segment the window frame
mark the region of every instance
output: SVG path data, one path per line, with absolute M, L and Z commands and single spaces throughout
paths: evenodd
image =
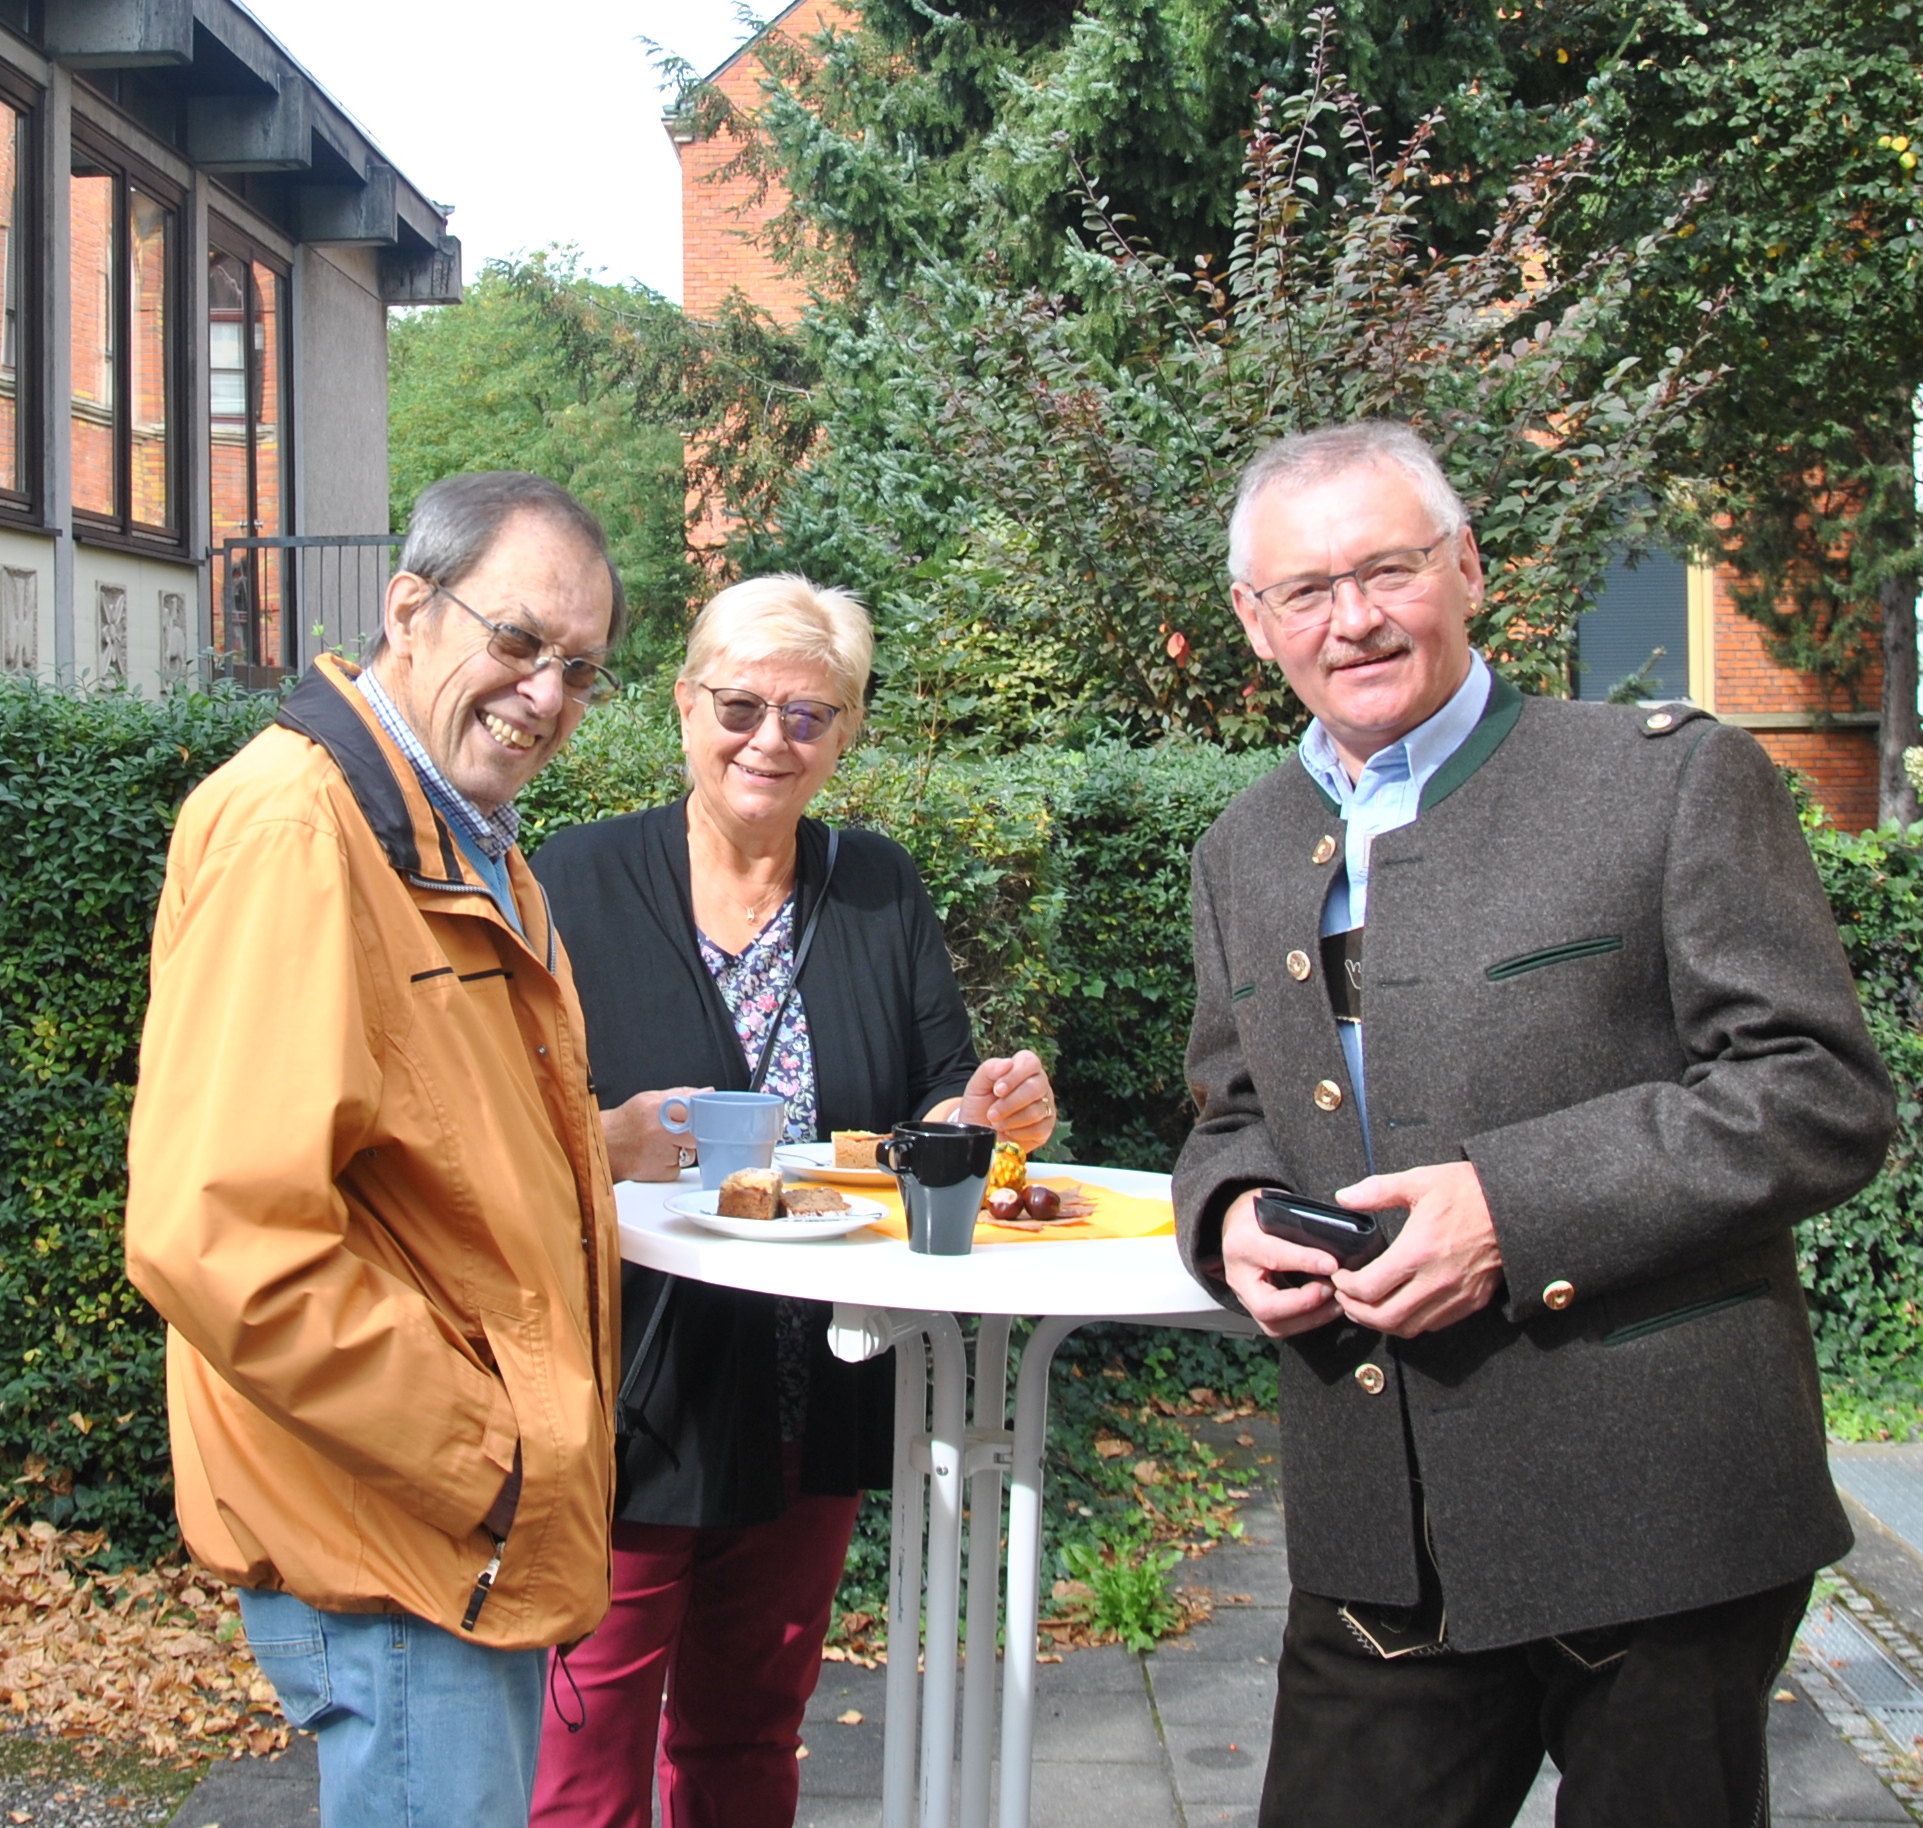
M 45 194 L 41 132 L 45 92 L 8 66 L 0 65 L 0 100 L 16 110 L 21 120 L 18 177 L 19 211 L 12 231 L 19 250 L 19 294 L 16 327 L 15 393 L 16 435 L 22 486 L 16 489 L 0 483 L 0 524 L 42 531 L 46 528 L 45 439 L 42 362 L 47 326 L 45 282 Z
M 70 478 L 68 503 L 76 541 L 178 558 L 188 551 L 192 521 L 189 492 L 195 470 L 188 453 L 195 414 L 189 388 L 189 334 L 185 333 L 192 294 L 190 278 L 191 213 L 185 188 L 76 113 L 66 180 L 70 221 L 72 162 L 83 157 L 101 166 L 114 180 L 114 387 L 115 510 L 110 516 L 79 506 Z M 133 519 L 133 270 L 128 196 L 136 188 L 172 212 L 174 231 L 171 272 L 165 302 L 171 320 L 170 347 L 165 357 L 169 395 L 167 476 L 175 523 L 171 530 Z M 68 399 L 61 404 L 71 420 L 73 300 L 69 296 Z
M 209 268 L 216 254 L 240 262 L 249 272 L 248 297 L 252 298 L 252 270 L 256 265 L 272 272 L 284 288 L 276 346 L 278 355 L 280 538 L 293 535 L 295 449 L 292 431 L 293 337 L 293 263 L 217 208 L 211 208 L 200 258 Z M 244 422 L 251 534 L 262 538 L 257 519 L 261 491 L 257 435 L 259 424 L 250 332 L 255 322 L 251 301 L 243 314 L 243 370 L 246 392 Z M 223 534 L 216 527 L 213 498 L 215 468 L 212 443 L 216 420 L 212 396 L 214 370 L 211 347 L 212 304 L 210 295 L 197 332 L 202 337 L 208 382 L 208 413 L 200 433 L 207 450 L 203 481 L 207 497 L 209 557 L 217 557 L 226 538 L 248 536 Z M 298 616 L 291 554 L 283 554 L 281 579 L 283 643 L 291 618 Z M 260 664 L 279 665 L 279 655 Z

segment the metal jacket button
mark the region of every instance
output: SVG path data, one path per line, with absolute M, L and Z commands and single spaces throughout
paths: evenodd
M 1286 955 L 1285 966 L 1289 975 L 1298 982 L 1306 981 L 1311 975 L 1312 965 L 1308 954 L 1301 949 L 1292 950 Z
M 1372 1362 L 1365 1362 L 1357 1367 L 1354 1373 L 1355 1380 L 1364 1392 L 1372 1396 L 1380 1394 L 1386 1386 L 1386 1377 L 1381 1368 Z
M 1324 1079 L 1315 1084 L 1313 1099 L 1317 1108 L 1325 1112 L 1337 1112 L 1344 1100 L 1344 1094 L 1341 1086 L 1333 1079 Z
M 1569 1307 L 1575 1298 L 1575 1290 L 1572 1283 L 1565 1279 L 1557 1279 L 1546 1285 L 1542 1293 L 1543 1304 L 1553 1311 L 1561 1311 Z
M 1675 721 L 1674 715 L 1666 711 L 1659 711 L 1649 716 L 1645 721 L 1645 729 L 1652 731 L 1660 731 L 1668 729 Z
M 1338 846 L 1334 836 L 1325 834 L 1318 839 L 1312 850 L 1312 862 L 1319 866 L 1328 864 L 1336 854 Z

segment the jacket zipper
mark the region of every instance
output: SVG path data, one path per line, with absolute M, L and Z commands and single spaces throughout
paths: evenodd
M 479 1574 L 461 1621 L 461 1627 L 464 1632 L 473 1632 L 499 1571 L 506 1543 L 505 1538 L 495 1537 L 494 1542 L 494 1554 Z

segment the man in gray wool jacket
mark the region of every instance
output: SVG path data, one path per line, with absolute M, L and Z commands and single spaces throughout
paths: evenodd
M 1229 535 L 1235 609 L 1258 655 L 1278 664 L 1314 718 L 1299 751 L 1234 801 L 1203 839 L 1193 863 L 1197 1005 L 1187 1067 L 1200 1118 L 1174 1176 L 1181 1245 L 1195 1275 L 1281 1340 L 1282 1479 L 1293 1590 L 1261 1819 L 1266 1828 L 1491 1828 L 1513 1820 L 1546 1748 L 1562 1771 L 1561 1828 L 1759 1828 L 1768 1821 L 1765 1715 L 1816 1570 L 1847 1550 L 1851 1534 L 1827 1474 L 1820 1396 L 1790 1227 L 1857 1191 L 1880 1166 L 1894 1105 L 1787 793 L 1755 741 L 1686 704 L 1641 709 L 1522 698 L 1469 647 L 1483 571 L 1463 507 L 1423 442 L 1402 426 L 1367 422 L 1282 439 L 1245 470 Z M 1255 1214 L 1261 1186 L 1381 1213 L 1394 1242 L 1361 1268 L 1264 1232 Z

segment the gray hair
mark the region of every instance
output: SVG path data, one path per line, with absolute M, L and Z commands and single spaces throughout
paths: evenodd
M 610 555 L 606 535 L 598 519 L 566 490 L 545 477 L 515 470 L 457 474 L 433 483 L 418 496 L 396 568 L 438 585 L 453 586 L 483 562 L 509 522 L 521 515 L 535 515 L 574 537 L 605 564 L 613 594 L 607 648 L 617 647 L 626 629 L 627 613 L 626 592 Z M 386 645 L 384 621 L 364 658 L 370 663 Z
M 1257 499 L 1273 487 L 1305 488 L 1377 462 L 1392 463 L 1408 477 L 1441 536 L 1454 536 L 1470 523 L 1466 507 L 1443 472 L 1430 446 L 1406 424 L 1383 420 L 1363 421 L 1290 434 L 1265 445 L 1246 465 L 1240 475 L 1228 533 L 1230 577 L 1233 581 L 1249 583 L 1253 511 Z

